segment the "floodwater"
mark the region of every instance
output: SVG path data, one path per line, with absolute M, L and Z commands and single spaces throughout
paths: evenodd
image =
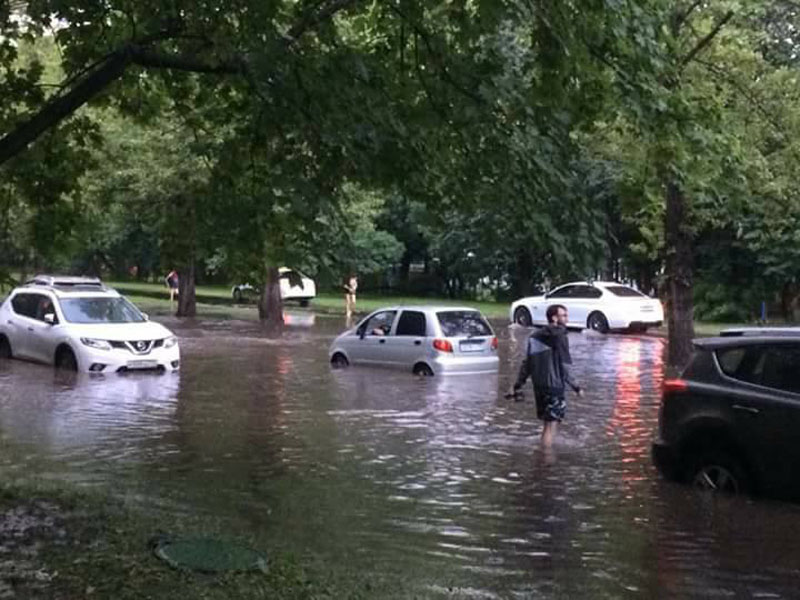
M 167 511 L 183 511 L 218 520 L 266 544 L 339 569 L 404 581 L 403 595 L 431 598 L 650 598 L 654 597 L 795 598 L 800 580 L 800 508 L 789 504 L 698 496 L 690 489 L 659 480 L 648 452 L 656 428 L 659 388 L 664 372 L 664 342 L 655 337 L 577 333 L 569 335 L 577 377 L 587 390 L 584 398 L 569 397 L 568 415 L 552 453 L 537 448 L 539 430 L 530 391 L 524 403 L 503 399 L 518 367 L 517 353 L 528 332 L 495 322 L 501 345 L 501 368 L 497 376 L 425 378 L 379 369 L 355 368 L 332 372 L 327 363 L 327 345 L 343 327 L 343 319 L 297 312 L 281 338 L 269 338 L 254 322 L 165 320 L 180 336 L 183 365 L 180 374 L 60 378 L 48 367 L 13 361 L 0 362 L 0 476 L 7 479 L 35 477 L 109 490 L 134 502 Z

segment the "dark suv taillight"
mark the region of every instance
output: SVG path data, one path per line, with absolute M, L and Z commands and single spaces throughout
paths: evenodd
M 688 384 L 685 380 L 681 379 L 667 379 L 663 381 L 662 388 L 662 394 L 675 393 L 680 393 L 688 391 Z

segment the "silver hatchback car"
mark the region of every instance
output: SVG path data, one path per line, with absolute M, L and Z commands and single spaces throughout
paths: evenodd
M 497 351 L 498 341 L 489 324 L 480 312 L 472 308 L 445 306 L 399 306 L 379 309 L 370 314 L 351 329 L 338 336 L 328 350 L 332 367 L 339 368 L 354 364 L 376 365 L 407 369 L 418 375 L 457 373 L 464 374 L 496 372 L 499 364 Z

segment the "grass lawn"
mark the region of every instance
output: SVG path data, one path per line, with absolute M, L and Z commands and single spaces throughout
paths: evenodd
M 292 554 L 259 544 L 245 532 L 233 532 L 213 519 L 186 514 L 162 514 L 157 510 L 125 505 L 122 501 L 96 492 L 77 492 L 57 484 L 39 483 L 6 483 L 0 484 L 0 545 L 12 560 L 0 561 L 0 598 L 48 598 L 55 599 L 94 598 L 136 599 L 147 598 L 186 598 L 212 600 L 243 599 L 358 598 L 386 597 L 403 589 L 404 582 L 388 580 L 374 574 L 339 568 L 335 571 L 320 560 L 305 554 L 301 560 Z M 157 535 L 171 539 L 210 538 L 246 546 L 266 555 L 267 571 L 218 574 L 203 574 L 170 567 L 155 557 L 151 543 Z

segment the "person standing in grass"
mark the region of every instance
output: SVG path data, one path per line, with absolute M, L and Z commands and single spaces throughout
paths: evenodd
M 169 290 L 170 294 L 170 301 L 174 302 L 175 297 L 179 294 L 179 276 L 176 270 L 172 269 L 165 278 L 165 282 Z
M 571 361 L 567 329 L 568 315 L 566 306 L 555 304 L 548 307 L 546 313 L 548 325 L 532 334 L 529 338 L 526 347 L 526 353 L 513 389 L 514 398 L 521 399 L 521 388 L 529 377 L 532 379 L 536 404 L 537 417 L 544 422 L 541 439 L 543 446 L 547 448 L 551 446 L 557 430 L 557 425 L 564 419 L 566 408 L 566 386 L 571 387 L 579 397 L 583 396 L 583 391 L 573 378 L 570 371 Z

